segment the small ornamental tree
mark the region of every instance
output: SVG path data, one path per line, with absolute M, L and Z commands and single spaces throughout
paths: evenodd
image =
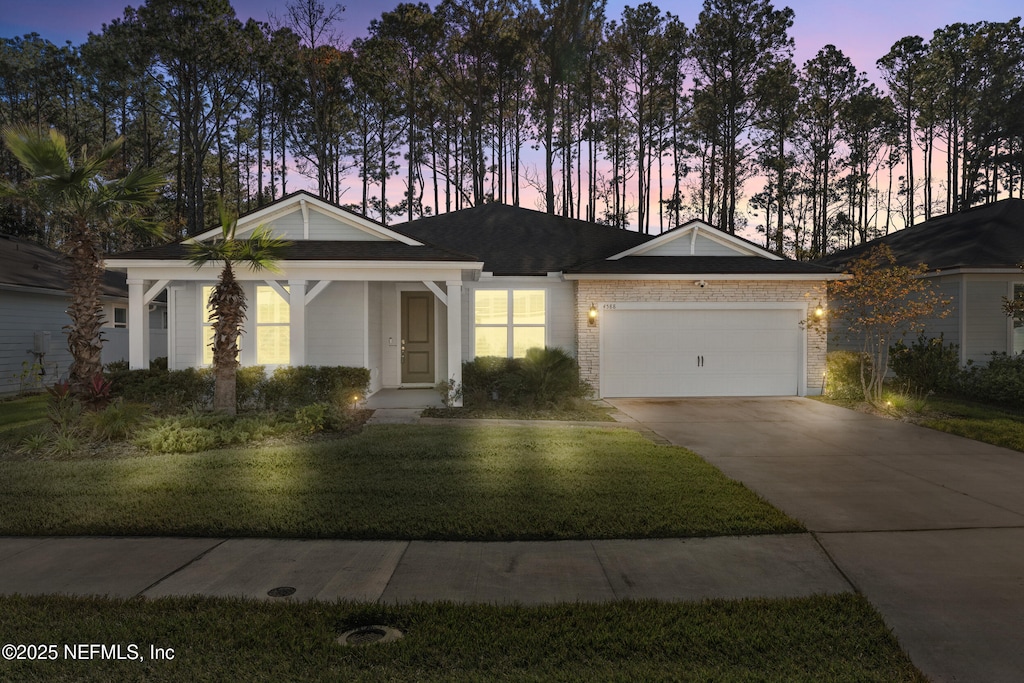
M 913 267 L 897 265 L 891 249 L 883 244 L 875 247 L 863 256 L 850 262 L 846 271 L 851 277 L 845 280 L 832 282 L 829 287 L 830 304 L 829 319 L 843 324 L 843 333 L 848 339 L 860 342 L 862 354 L 871 359 L 871 364 L 861 363 L 861 382 L 865 400 L 876 405 L 881 405 L 883 382 L 888 366 L 890 346 L 904 335 L 923 332 L 925 318 L 942 318 L 948 316 L 950 301 L 942 299 L 933 289 L 930 281 L 922 276 L 928 269 L 924 263 Z

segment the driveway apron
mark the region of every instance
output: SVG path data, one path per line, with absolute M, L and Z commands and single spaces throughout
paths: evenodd
M 878 608 L 916 664 L 934 681 L 1020 681 L 1024 668 L 1024 454 L 892 420 L 888 420 L 801 398 L 733 398 L 725 399 L 617 399 L 608 402 L 670 442 L 691 449 L 792 516 L 805 523 L 850 582 Z

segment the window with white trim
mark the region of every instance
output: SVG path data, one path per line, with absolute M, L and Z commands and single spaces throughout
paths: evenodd
M 114 306 L 113 311 L 113 328 L 127 328 L 127 308 Z
M 546 346 L 546 291 L 542 289 L 479 289 L 475 291 L 474 306 L 475 356 L 524 357 L 529 348 Z
M 210 285 L 206 285 L 201 287 L 201 293 L 204 313 L 203 313 L 201 334 L 202 348 L 202 356 L 201 361 L 203 365 L 212 365 L 213 361 L 213 349 L 214 333 L 212 317 L 213 310 L 209 303 L 209 300 L 214 287 Z
M 287 365 L 290 361 L 290 304 L 273 288 L 265 284 L 256 287 L 256 364 L 261 365 Z M 285 292 L 289 287 L 284 286 Z

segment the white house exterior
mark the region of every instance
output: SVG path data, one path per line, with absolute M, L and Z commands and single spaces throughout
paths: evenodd
M 838 276 L 825 268 L 789 261 L 698 221 L 655 237 L 502 205 L 486 205 L 388 228 L 301 191 L 238 219 L 240 239 L 261 224 L 290 241 L 276 274 L 237 269 L 250 307 L 240 344 L 242 365 L 351 365 L 370 369 L 370 389 L 432 386 L 445 378 L 461 382 L 461 362 L 483 355 L 521 356 L 532 346 L 562 347 L 577 357 L 584 376 L 601 396 L 802 395 L 819 391 L 825 351 L 824 337 L 802 325 L 811 311 L 825 300 L 824 282 Z M 167 292 L 169 328 L 168 365 L 173 369 L 210 364 L 205 298 L 218 275 L 219 264 L 191 267 L 184 243 L 126 253 L 110 259 L 109 266 L 126 272 L 129 291 L 129 330 L 159 293 Z M 143 334 L 130 335 L 130 364 L 143 367 L 151 341 Z M 200 241 L 218 236 L 219 229 L 192 238 Z

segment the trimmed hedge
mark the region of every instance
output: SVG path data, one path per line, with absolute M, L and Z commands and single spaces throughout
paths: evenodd
M 367 392 L 369 383 L 369 369 L 339 366 L 310 366 L 280 367 L 268 378 L 264 366 L 240 367 L 236 375 L 236 390 L 239 408 L 248 410 L 271 409 L 292 409 L 316 403 L 352 404 L 354 396 L 362 397 Z M 108 377 L 112 383 L 112 392 L 128 401 L 151 404 L 167 410 L 177 410 L 191 406 L 207 407 L 212 404 L 215 380 L 213 372 L 210 368 L 166 371 L 159 369 L 131 370 L 118 366 L 108 369 Z
M 955 392 L 961 380 L 961 371 L 959 357 L 959 345 L 955 344 L 944 345 L 942 334 L 937 338 L 929 338 L 921 334 L 912 345 L 907 346 L 902 339 L 890 348 L 889 366 L 896 375 L 897 382 L 906 386 L 909 390 L 924 393 L 932 392 L 949 393 Z
M 551 407 L 585 397 L 590 388 L 581 380 L 577 361 L 562 348 L 529 348 L 524 358 L 480 357 L 463 364 L 463 378 L 462 391 L 466 405 L 477 406 L 500 404 L 518 406 Z

